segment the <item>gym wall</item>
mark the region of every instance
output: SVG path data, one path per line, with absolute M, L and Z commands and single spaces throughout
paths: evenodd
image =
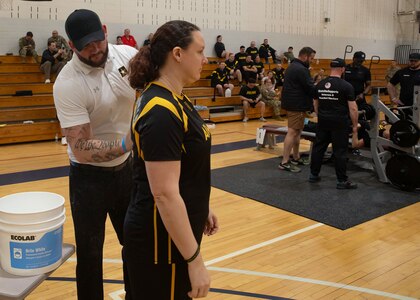
M 267 37 L 271 46 L 284 53 L 288 46 L 293 46 L 296 54 L 302 46 L 310 46 L 317 50 L 317 58 L 342 57 L 347 44 L 353 45 L 355 51 L 362 50 L 369 56 L 378 55 L 385 59 L 393 58 L 397 37 L 396 0 L 257 0 L 137 0 L 54 0 L 50 2 L 37 2 L 14 0 L 0 0 L 0 54 L 11 52 L 18 54 L 18 38 L 24 36 L 27 31 L 33 31 L 39 54 L 46 48 L 46 42 L 53 29 L 57 29 L 61 35 L 66 36 L 64 29 L 64 21 L 75 8 L 87 8 L 96 11 L 108 28 L 108 37 L 110 42 L 114 42 L 117 35 L 121 35 L 124 28 L 129 28 L 140 45 L 148 34 L 167 21 L 175 19 L 183 19 L 197 24 L 203 31 L 207 43 L 206 56 L 214 56 L 213 47 L 217 35 L 221 33 L 227 49 L 237 53 L 241 44 L 248 46 L 251 40 L 255 40 L 258 46 Z

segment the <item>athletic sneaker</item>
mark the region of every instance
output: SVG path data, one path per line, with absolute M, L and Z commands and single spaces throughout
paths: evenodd
M 292 158 L 290 162 L 294 165 L 309 165 L 310 163 L 310 162 L 309 158 L 303 158 L 301 157 L 297 160 L 293 159 Z
M 242 121 L 245 122 L 246 122 L 250 119 L 248 117 L 244 117 Z
M 264 122 L 268 121 L 263 117 L 261 117 L 260 116 L 259 121 Z
M 61 142 L 61 143 L 63 146 L 67 145 L 67 141 L 66 137 L 62 137 Z
M 280 163 L 278 166 L 279 169 L 282 170 L 288 171 L 294 173 L 302 172 L 300 171 L 302 170 L 298 167 L 297 167 L 289 162 L 285 163 Z
M 357 184 L 352 182 L 348 180 L 345 181 L 337 182 L 336 188 L 339 189 L 357 189 L 358 185 Z
M 321 179 L 322 178 L 318 175 L 314 175 L 311 173 L 308 180 L 311 183 L 315 183 L 320 181 Z

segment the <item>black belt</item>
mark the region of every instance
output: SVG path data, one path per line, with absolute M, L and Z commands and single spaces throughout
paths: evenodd
M 117 166 L 109 167 L 96 166 L 87 164 L 81 164 L 76 162 L 70 161 L 70 165 L 73 167 L 86 170 L 99 171 L 112 172 L 116 172 L 121 170 L 130 163 L 131 163 L 131 156 L 129 156 L 123 163 Z

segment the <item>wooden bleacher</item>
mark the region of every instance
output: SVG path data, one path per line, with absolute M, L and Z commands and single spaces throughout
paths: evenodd
M 0 144 L 5 144 L 46 140 L 54 140 L 56 135 L 61 136 L 59 123 L 57 119 L 52 93 L 52 84 L 44 84 L 44 76 L 39 69 L 39 65 L 33 59 L 28 57 L 26 63 L 22 63 L 20 56 L 0 56 Z M 33 91 L 33 96 L 14 96 L 16 91 L 29 90 Z
M 52 93 L 53 84 L 45 84 L 43 75 L 39 69 L 39 65 L 31 58 L 27 58 L 27 62 L 23 64 L 19 56 L 0 56 L 0 144 L 48 140 L 53 140 L 56 135 L 60 135 L 60 127 L 56 115 Z M 217 96 L 213 99 L 214 90 L 211 86 L 211 81 L 207 77 L 217 68 L 217 64 L 209 63 L 203 66 L 200 80 L 184 88 L 184 92 L 194 104 L 208 109 L 199 111 L 203 118 L 208 118 L 214 122 L 241 121 L 243 117 L 242 105 L 239 95 L 240 86 L 234 81 L 235 87 L 230 98 Z M 386 86 L 385 78 L 386 70 L 389 64 L 389 60 L 383 60 L 378 64 L 373 64 L 371 69 L 373 86 L 382 87 Z M 322 67 L 328 76 L 330 59 L 318 59 L 311 66 L 311 73 L 315 75 Z M 250 119 L 259 118 L 259 108 L 250 108 L 248 115 Z M 33 96 L 14 96 L 16 91 L 32 90 Z M 266 71 L 276 67 L 271 61 L 264 66 Z M 266 107 L 265 117 L 272 116 L 271 108 Z M 209 62 L 220 61 L 224 60 L 214 57 L 208 57 Z M 368 60 L 364 66 L 369 66 Z M 282 64 L 286 69 L 288 64 Z M 381 98 L 386 98 L 382 94 Z M 350 63 L 351 59 L 346 61 Z

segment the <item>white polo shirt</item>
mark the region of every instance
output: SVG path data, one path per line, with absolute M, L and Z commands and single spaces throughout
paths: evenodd
M 124 138 L 129 130 L 135 96 L 135 91 L 129 84 L 127 71 L 130 59 L 138 52 L 135 48 L 124 45 L 116 45 L 108 44 L 109 50 L 108 57 L 104 68 L 92 67 L 83 63 L 75 53 L 70 62 L 66 64 L 55 81 L 53 89 L 54 100 L 57 113 L 62 129 L 89 123 L 93 131 L 94 139 L 111 141 Z M 120 165 L 128 158 L 129 152 L 111 161 L 98 163 L 88 163 L 92 165 L 108 167 Z M 69 146 L 67 150 L 71 161 L 78 162 Z

